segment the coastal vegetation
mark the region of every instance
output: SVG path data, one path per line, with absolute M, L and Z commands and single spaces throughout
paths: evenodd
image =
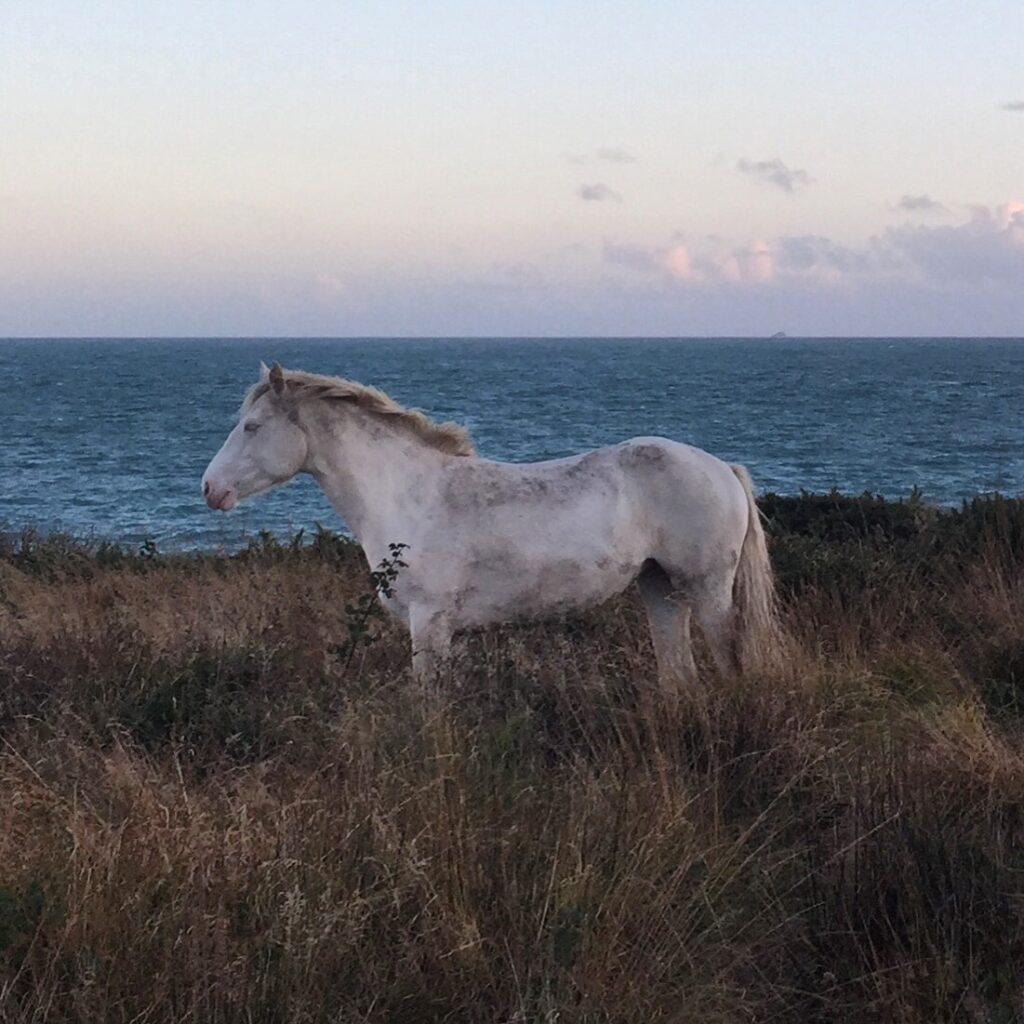
M 784 664 L 766 674 L 719 679 L 698 641 L 701 687 L 677 700 L 660 693 L 644 613 L 634 593 L 580 616 L 504 627 L 465 638 L 454 667 L 430 690 L 410 681 L 407 636 L 377 613 L 368 595 L 401 573 L 402 537 L 387 566 L 367 567 L 357 546 L 326 529 L 285 542 L 263 534 L 238 553 L 174 553 L 17 529 L 0 534 L 0 1020 L 7 1022 L 546 1022 L 899 1022 L 1004 1024 L 1024 1018 L 1024 499 L 980 498 L 954 509 L 835 494 L 761 498 L 788 640 Z

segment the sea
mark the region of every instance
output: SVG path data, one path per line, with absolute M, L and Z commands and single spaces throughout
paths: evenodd
M 789 494 L 830 490 L 906 498 L 916 487 L 927 501 L 948 506 L 990 491 L 1018 496 L 1024 489 L 1024 339 L 739 338 L 629 339 L 244 339 L 184 339 L 0 339 L 0 383 L 3 399 L 0 457 L 0 529 L 58 531 L 167 550 L 236 548 L 266 530 L 283 539 L 321 526 L 342 531 L 345 527 L 312 481 L 301 477 L 226 514 L 207 510 L 200 493 L 200 476 L 233 424 L 243 393 L 257 379 L 260 360 L 371 383 L 435 418 L 465 423 L 483 457 L 529 462 L 569 455 L 642 434 L 682 440 L 749 468 L 759 489 Z

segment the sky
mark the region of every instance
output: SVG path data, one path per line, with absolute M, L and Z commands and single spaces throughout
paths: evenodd
M 431 3 L 390 0 L 4 0 L 0 7 L 0 336 L 599 335 L 1024 335 L 1024 5 L 1017 0 L 855 0 L 701 0 L 437 0 Z

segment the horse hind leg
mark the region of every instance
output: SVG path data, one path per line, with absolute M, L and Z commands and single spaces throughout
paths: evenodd
M 694 612 L 718 670 L 726 676 L 740 672 L 736 630 L 736 616 L 733 604 L 733 586 L 731 577 L 725 577 L 713 584 L 705 584 L 694 596 Z
M 690 605 L 675 589 L 668 575 L 656 561 L 646 562 L 636 581 L 647 614 L 661 683 L 666 688 L 690 687 L 696 682 L 696 669 L 690 642 Z

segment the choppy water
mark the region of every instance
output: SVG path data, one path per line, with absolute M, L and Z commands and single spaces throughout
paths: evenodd
M 243 534 L 265 529 L 284 534 L 319 522 L 340 527 L 330 506 L 309 479 L 300 480 L 224 515 L 207 511 L 198 492 L 201 473 L 230 428 L 243 392 L 255 380 L 259 359 L 376 384 L 400 401 L 469 425 L 481 454 L 497 459 L 530 460 L 561 456 L 637 435 L 663 434 L 748 465 L 759 487 L 784 492 L 830 489 L 901 496 L 917 485 L 932 501 L 946 504 L 992 489 L 1017 495 L 1024 486 L 1024 341 L 979 339 L 705 340 L 263 340 L 0 340 L 0 378 L 4 390 L 0 455 L 0 522 L 16 527 L 27 523 L 136 541 L 152 536 L 162 548 L 237 544 Z

